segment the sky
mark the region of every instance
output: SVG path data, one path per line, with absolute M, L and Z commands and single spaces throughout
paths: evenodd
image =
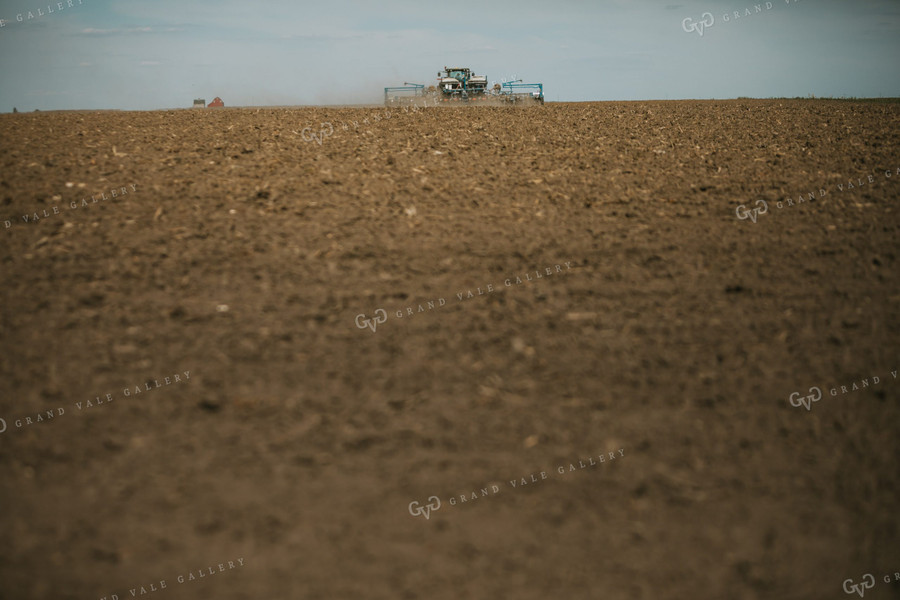
M 900 0 L 658 0 L 383 0 L 379 2 L 354 0 L 72 0 L 73 7 L 48 0 L 0 0 L 0 112 L 65 109 L 108 109 L 139 110 L 190 107 L 194 98 L 222 98 L 227 106 L 381 103 L 384 87 L 413 82 L 432 85 L 443 66 L 467 66 L 491 82 L 512 78 L 543 83 L 547 101 L 562 101 L 798 97 L 900 97 Z

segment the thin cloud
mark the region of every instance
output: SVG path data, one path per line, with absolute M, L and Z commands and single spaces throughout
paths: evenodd
M 363 39 L 363 34 L 336 34 L 332 35 L 320 34 L 292 34 L 294 33 L 280 36 L 281 39 L 286 39 L 302 41 L 320 42 L 343 41 L 357 39 Z
M 108 29 L 90 28 L 86 28 L 77 33 L 78 36 L 97 37 L 120 35 L 164 33 L 178 31 L 180 30 L 175 28 L 157 29 L 150 27 L 132 27 L 130 28 L 114 28 Z

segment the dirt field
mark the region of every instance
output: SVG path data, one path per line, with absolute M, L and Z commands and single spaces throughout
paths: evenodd
M 900 279 L 900 104 L 801 100 L 550 104 L 534 108 L 248 109 L 0 114 L 0 419 L 0 599 L 424 599 L 849 599 L 861 581 L 866 599 L 900 598 Z

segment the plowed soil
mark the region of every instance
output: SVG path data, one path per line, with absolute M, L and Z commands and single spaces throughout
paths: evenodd
M 0 599 L 388 599 L 656 599 L 847 598 L 844 586 L 875 579 L 864 598 L 900 598 L 900 406 L 900 210 L 900 104 L 801 100 L 559 104 L 528 108 L 319 108 L 0 114 L 0 430 Z

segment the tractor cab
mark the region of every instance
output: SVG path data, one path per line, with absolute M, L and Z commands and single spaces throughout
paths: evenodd
M 445 95 L 460 95 L 464 97 L 475 94 L 484 94 L 487 87 L 487 78 L 484 76 L 477 76 L 468 68 L 450 68 L 445 66 L 444 71 L 438 73 L 438 88 Z

